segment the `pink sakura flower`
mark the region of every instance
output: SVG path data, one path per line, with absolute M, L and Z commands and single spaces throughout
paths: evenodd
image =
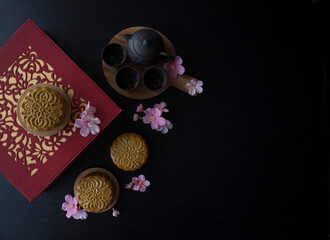
M 166 62 L 164 65 L 164 70 L 170 74 L 168 75 L 172 78 L 174 78 L 178 75 L 177 74 L 181 75 L 185 72 L 185 68 L 182 65 L 182 61 L 181 57 L 177 56 L 176 56 L 173 62 Z
M 150 182 L 147 180 L 146 180 L 144 175 L 139 175 L 139 177 L 134 177 L 132 178 L 132 182 L 134 185 L 132 189 L 135 191 L 145 192 L 146 191 L 146 187 L 150 186 Z
M 78 128 L 82 128 L 80 129 L 80 133 L 83 137 L 87 137 L 88 136 L 90 132 L 94 135 L 95 135 L 100 132 L 100 127 L 97 125 L 101 123 L 101 122 L 99 119 L 92 116 L 86 115 L 85 117 L 80 119 L 76 119 L 75 124 L 75 126 Z
M 87 116 L 92 116 L 93 118 L 95 111 L 96 113 L 96 108 L 94 106 L 90 106 L 90 102 L 88 102 L 87 107 L 86 105 L 85 112 L 84 110 L 81 114 L 81 118 L 83 118 Z
M 157 130 L 158 131 L 160 131 L 164 134 L 168 133 L 169 129 L 172 129 L 173 128 L 173 124 L 168 120 L 166 120 L 166 124 L 164 126 L 160 126 Z
M 203 82 L 199 80 L 193 79 L 191 79 L 189 83 L 186 84 L 186 88 L 189 92 L 190 95 L 195 95 L 197 91 L 197 93 L 202 93 L 203 90 L 202 85 L 203 87 Z
M 156 104 L 155 103 L 154 108 L 158 108 L 161 112 L 168 112 L 170 111 L 166 108 L 167 106 L 166 102 L 162 101 L 164 102 L 159 103 L 161 104 Z
M 139 115 L 135 113 L 133 116 L 133 121 L 137 121 L 141 119 L 141 117 Z
M 136 112 L 144 112 L 144 108 L 141 102 L 137 107 L 136 110 Z
M 166 119 L 162 117 L 161 116 L 162 112 L 157 108 L 152 108 L 154 109 L 149 108 L 145 110 L 145 114 L 146 114 L 143 118 L 143 122 L 146 124 L 151 124 L 152 129 L 156 129 L 160 126 L 164 126 L 166 123 Z
M 90 106 L 90 102 L 89 101 L 85 109 L 86 110 L 81 113 L 81 118 L 76 119 L 75 122 L 75 126 L 78 128 L 82 128 L 80 129 L 80 133 L 83 137 L 87 137 L 88 136 L 90 132 L 95 135 L 100 132 L 100 129 L 98 125 L 99 124 L 102 122 L 99 119 L 99 118 L 94 117 L 94 113 L 96 112 L 96 108 L 92 106 Z
M 79 220 L 83 220 L 87 219 L 88 215 L 86 211 L 83 209 L 78 209 L 77 211 L 73 216 L 74 219 Z
M 116 208 L 112 208 L 113 212 L 112 213 L 113 217 L 117 217 L 120 213 L 120 211 L 115 209 Z
M 77 213 L 78 208 L 77 206 L 78 202 L 76 197 L 73 197 L 69 194 L 65 196 L 65 201 L 62 205 L 62 209 L 63 211 L 67 211 L 66 216 L 68 218 L 69 218 L 75 214 Z

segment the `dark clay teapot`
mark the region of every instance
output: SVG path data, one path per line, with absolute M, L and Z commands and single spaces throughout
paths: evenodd
M 165 61 L 174 61 L 174 57 L 164 51 L 164 42 L 161 36 L 156 32 L 150 29 L 141 29 L 132 34 L 125 34 L 124 37 L 126 39 L 127 43 L 128 54 L 132 60 L 138 64 L 145 65 L 151 65 L 155 64 L 162 59 L 165 59 Z

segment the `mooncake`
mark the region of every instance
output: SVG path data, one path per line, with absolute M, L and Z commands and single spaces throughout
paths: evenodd
M 82 178 L 78 184 L 76 194 L 77 199 L 80 206 L 87 211 L 97 213 L 107 210 L 111 204 L 115 201 L 115 188 L 114 184 L 109 177 L 104 174 L 99 173 L 95 173 Z
M 132 132 L 133 133 L 125 133 L 119 136 L 114 140 L 110 149 L 110 154 L 113 161 L 116 166 L 121 169 L 127 171 L 134 171 L 142 167 L 146 162 L 149 156 L 149 152 L 147 144 L 144 138 L 140 135 Z
M 45 86 L 33 88 L 24 93 L 19 103 L 19 109 L 18 113 L 21 121 L 27 128 L 33 131 L 41 132 L 50 131 L 56 128 L 62 124 L 65 119 L 66 115 L 66 103 L 62 95 L 55 89 Z

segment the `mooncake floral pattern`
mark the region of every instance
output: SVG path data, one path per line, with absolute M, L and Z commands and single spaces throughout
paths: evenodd
M 31 177 L 35 174 L 40 166 L 46 163 L 77 129 L 74 125 L 75 120 L 85 108 L 87 104 L 83 98 L 79 98 L 74 97 L 74 90 L 67 84 L 62 84 L 62 79 L 50 65 L 37 56 L 37 52 L 33 51 L 31 46 L 28 46 L 26 50 L 9 66 L 7 70 L 0 75 L 0 146 L 7 149 L 7 154 L 18 164 L 22 165 L 28 170 Z M 56 135 L 45 137 L 38 137 L 26 132 L 20 125 L 17 118 L 16 108 L 18 100 L 24 91 L 29 87 L 40 83 L 45 83 L 52 84 L 62 89 L 67 95 L 71 103 L 72 114 L 68 125 Z
M 38 131 L 48 131 L 53 129 L 60 125 L 65 116 L 65 103 L 63 97 L 59 93 L 54 90 L 47 87 L 36 87 L 38 88 L 31 89 L 25 96 L 22 101 L 22 104 L 20 109 L 20 113 L 24 122 L 31 129 Z
M 114 194 L 114 186 L 110 180 L 106 176 L 100 175 L 91 175 L 82 179 L 79 183 L 77 191 L 77 198 L 80 206 L 87 211 L 94 212 L 100 212 L 108 208 L 112 201 Z
M 135 133 L 124 133 L 116 138 L 112 145 L 110 149 L 111 151 L 111 157 L 116 165 L 121 169 L 128 171 L 133 171 L 142 167 L 145 163 L 149 155 L 148 147 L 143 137 Z

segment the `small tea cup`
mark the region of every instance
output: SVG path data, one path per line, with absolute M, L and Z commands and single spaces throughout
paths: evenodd
M 140 76 L 137 70 L 131 67 L 126 66 L 119 69 L 116 75 L 116 82 L 119 88 L 126 91 L 130 91 L 136 88 L 139 84 L 140 80 Z
M 152 91 L 159 91 L 164 88 L 167 82 L 167 76 L 166 74 L 161 68 L 157 67 L 151 67 L 144 72 L 142 79 L 145 87 Z
M 104 62 L 108 65 L 114 67 L 118 67 L 124 63 L 126 59 L 126 52 L 125 48 L 121 45 L 117 43 L 111 43 L 104 47 L 102 54 Z

